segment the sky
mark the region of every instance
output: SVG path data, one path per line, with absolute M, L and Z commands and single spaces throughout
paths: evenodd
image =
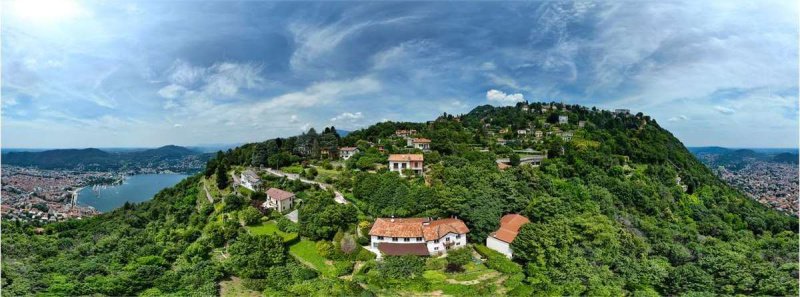
M 311 127 L 353 130 L 381 121 L 428 121 L 443 113 L 462 114 L 481 104 L 510 105 L 520 101 L 558 101 L 607 109 L 624 108 L 650 115 L 688 146 L 765 147 L 798 147 L 798 4 L 794 1 L 652 1 L 430 2 L 360 2 L 156 1 L 137 2 L 50 0 L 3 1 L 0 31 L 2 148 L 144 147 L 252 142 L 298 134 Z

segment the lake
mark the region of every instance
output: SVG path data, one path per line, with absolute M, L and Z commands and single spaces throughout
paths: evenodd
M 102 212 L 107 212 L 122 206 L 126 201 L 136 203 L 151 200 L 156 193 L 165 188 L 173 186 L 188 176 L 183 174 L 141 174 L 127 177 L 123 183 L 119 185 L 99 187 L 96 190 L 91 187 L 86 187 L 80 190 L 78 194 L 78 204 L 91 206 Z

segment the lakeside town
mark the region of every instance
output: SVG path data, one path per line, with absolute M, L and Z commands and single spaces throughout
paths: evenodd
M 750 197 L 764 204 L 774 208 L 794 215 L 798 215 L 798 184 L 800 181 L 798 178 L 798 168 L 797 164 L 780 163 L 759 161 L 754 161 L 747 164 L 742 168 L 736 170 L 732 170 L 721 166 L 713 170 L 722 180 L 746 193 Z

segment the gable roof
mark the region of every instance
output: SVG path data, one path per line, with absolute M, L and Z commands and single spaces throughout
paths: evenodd
M 342 147 L 338 149 L 341 151 L 353 151 L 357 150 L 357 147 Z
M 500 223 L 500 228 L 496 231 L 490 234 L 490 236 L 510 244 L 515 239 L 522 225 L 530 222 L 528 218 L 525 217 L 518 214 L 507 214 L 501 218 Z
M 450 233 L 461 234 L 467 234 L 469 230 L 463 221 L 454 218 L 434 220 L 430 220 L 426 218 L 377 218 L 369 233 L 372 236 L 401 237 L 423 237 L 427 241 L 439 239 Z
M 271 188 L 266 191 L 267 195 L 272 199 L 279 201 L 285 200 L 291 198 L 295 196 L 295 194 L 290 192 L 285 191 L 275 188 Z
M 431 141 L 430 139 L 422 138 L 413 138 L 412 141 L 412 143 L 430 143 Z
M 422 154 L 390 154 L 389 158 L 387 159 L 390 161 L 400 162 L 417 161 L 423 161 L 424 158 Z

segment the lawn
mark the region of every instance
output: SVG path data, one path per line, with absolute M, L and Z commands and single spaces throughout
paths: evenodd
M 336 277 L 336 271 L 333 264 L 333 261 L 328 260 L 321 256 L 317 251 L 315 242 L 306 239 L 302 239 L 297 243 L 291 246 L 289 250 L 290 254 L 306 265 L 313 268 L 318 271 L 323 275 L 330 277 Z
M 340 173 L 340 171 L 325 169 L 321 167 L 317 167 L 318 174 L 317 179 L 319 180 L 323 180 L 327 177 L 334 178 L 338 177 Z
M 267 235 L 276 234 L 282 237 L 284 241 L 288 241 L 292 239 L 297 236 L 296 233 L 286 233 L 279 230 L 275 221 L 266 221 L 268 222 L 263 222 L 257 225 L 251 226 L 247 226 L 246 228 L 251 234 L 256 235 Z
M 219 284 L 220 288 L 220 296 L 224 297 L 229 296 L 254 296 L 252 297 L 262 296 L 261 292 L 253 291 L 246 288 L 242 285 L 241 279 L 232 276 L 230 280 L 221 281 Z

